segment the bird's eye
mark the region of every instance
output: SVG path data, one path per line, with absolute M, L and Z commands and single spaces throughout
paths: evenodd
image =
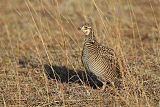
M 84 28 L 86 29 L 89 28 L 85 26 Z

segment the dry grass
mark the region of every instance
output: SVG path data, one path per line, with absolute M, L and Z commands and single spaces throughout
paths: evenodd
M 18 0 L 1 0 L 0 7 L 0 77 L 0 106 L 5 107 L 14 106 L 12 107 L 31 106 L 50 107 L 59 106 L 69 106 L 104 107 L 118 107 L 122 106 L 127 107 L 160 107 L 160 0 L 84 0 L 24 0 L 26 1 Z M 93 23 L 97 39 L 101 43 L 109 46 L 115 49 L 119 56 L 123 61 L 121 68 L 124 73 L 124 80 L 125 90 L 117 91 L 118 96 L 113 94 L 110 89 L 106 93 L 98 89 L 93 89 L 88 85 L 81 82 L 72 81 L 72 83 L 61 82 L 56 79 L 48 79 L 45 73 L 44 65 L 46 64 L 55 65 L 61 68 L 65 67 L 78 74 L 84 70 L 80 60 L 82 45 L 84 37 L 77 29 L 82 22 L 89 21 Z M 60 70 L 63 75 L 64 70 Z M 66 77 L 70 80 L 71 78 Z

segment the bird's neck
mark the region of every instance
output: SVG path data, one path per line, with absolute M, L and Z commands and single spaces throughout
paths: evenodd
M 86 34 L 85 41 L 86 42 L 96 42 L 96 38 L 93 31 L 91 29 L 91 31 L 87 36 Z

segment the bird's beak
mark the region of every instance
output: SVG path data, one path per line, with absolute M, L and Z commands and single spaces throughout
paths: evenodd
M 81 27 L 78 27 L 78 30 L 81 30 Z

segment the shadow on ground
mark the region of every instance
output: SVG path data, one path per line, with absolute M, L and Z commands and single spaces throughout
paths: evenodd
M 73 83 L 77 83 L 81 85 L 84 83 L 95 89 L 99 88 L 97 87 L 102 87 L 103 85 L 103 83 L 97 79 L 97 75 L 96 77 L 92 72 L 87 72 L 80 70 L 76 70 L 76 71 L 72 69 L 69 69 L 65 66 L 61 66 L 45 64 L 42 66 L 44 66 L 45 72 L 49 80 L 50 79 L 56 79 L 63 83 L 67 83 L 69 84 Z M 32 68 L 37 68 L 38 66 L 38 64 L 36 63 L 40 63 L 35 61 L 37 60 L 33 58 L 35 57 L 30 56 L 26 57 L 27 56 L 23 56 L 21 57 L 20 57 L 18 62 L 20 66 L 24 68 L 28 66 L 30 66 Z
M 97 79 L 97 78 L 93 73 L 89 72 L 85 73 L 85 72 L 81 70 L 77 70 L 75 73 L 75 70 L 71 69 L 69 69 L 64 66 L 51 65 L 45 64 L 44 67 L 46 75 L 47 73 L 48 79 L 56 79 L 62 82 L 63 83 L 69 83 L 67 84 L 74 83 L 79 83 L 81 85 L 84 83 L 95 89 L 99 88 L 97 87 L 101 87 L 103 86 L 102 82 Z

